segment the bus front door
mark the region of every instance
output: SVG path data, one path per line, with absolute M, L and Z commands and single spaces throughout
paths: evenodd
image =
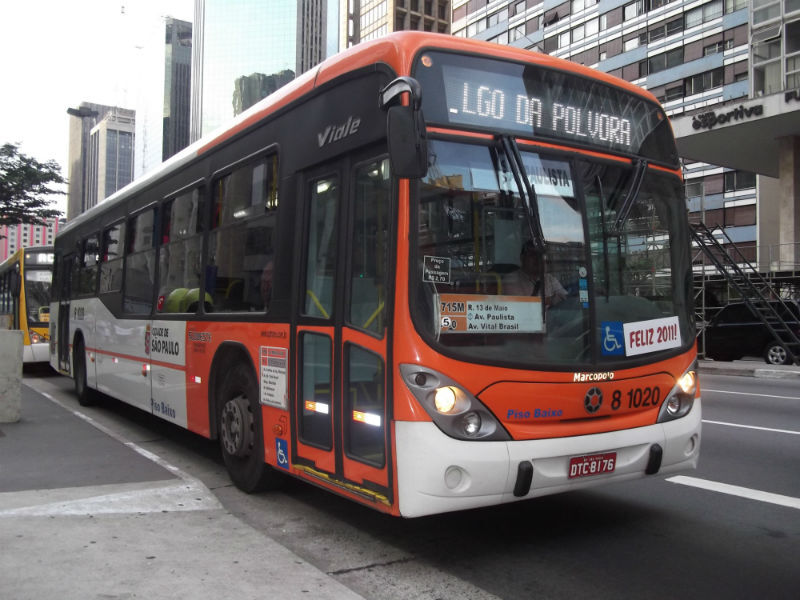
M 370 159 L 357 163 L 343 162 L 311 173 L 303 179 L 306 223 L 300 250 L 305 262 L 299 287 L 302 293 L 295 336 L 297 374 L 294 398 L 294 462 L 311 474 L 377 502 L 391 504 L 390 416 L 390 379 L 387 369 L 389 329 L 388 289 L 391 239 L 390 221 L 391 193 L 387 162 L 383 159 Z

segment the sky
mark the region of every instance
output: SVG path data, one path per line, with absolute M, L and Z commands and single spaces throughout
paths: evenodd
M 136 59 L 146 25 L 157 21 L 161 16 L 170 16 L 189 21 L 193 20 L 193 0 L 5 0 L 0 5 L 0 136 L 0 144 L 19 143 L 21 152 L 42 162 L 54 159 L 61 167 L 65 178 L 68 149 L 68 107 L 76 107 L 83 101 L 135 109 L 136 81 L 129 75 L 136 72 Z M 55 207 L 65 211 L 66 199 L 60 196 Z

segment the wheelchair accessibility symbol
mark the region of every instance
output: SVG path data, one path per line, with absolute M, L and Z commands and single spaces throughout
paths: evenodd
M 601 322 L 602 338 L 602 355 L 625 355 L 624 335 L 622 322 Z
M 280 438 L 276 438 L 276 450 L 277 466 L 286 470 L 289 470 L 288 447 L 287 441 Z

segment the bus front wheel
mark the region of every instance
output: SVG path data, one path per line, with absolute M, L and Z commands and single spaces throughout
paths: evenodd
M 220 445 L 225 465 L 234 484 L 244 492 L 251 493 L 279 486 L 282 476 L 264 462 L 263 431 L 258 392 L 258 386 L 251 368 L 243 364 L 237 364 L 224 375 L 217 404 L 217 418 Z

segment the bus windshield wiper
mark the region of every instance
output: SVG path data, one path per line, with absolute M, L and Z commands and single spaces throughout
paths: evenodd
M 508 160 L 511 171 L 522 199 L 527 209 L 526 214 L 532 242 L 536 250 L 545 251 L 544 237 L 538 207 L 538 199 L 534 188 L 527 174 L 516 142 L 510 136 L 499 136 L 500 145 Z
M 612 230 L 615 233 L 619 233 L 627 220 L 630 212 L 638 196 L 647 168 L 648 164 L 646 160 L 639 159 L 634 162 L 634 170 L 632 174 L 629 188 L 624 200 L 617 213 L 617 217 Z

